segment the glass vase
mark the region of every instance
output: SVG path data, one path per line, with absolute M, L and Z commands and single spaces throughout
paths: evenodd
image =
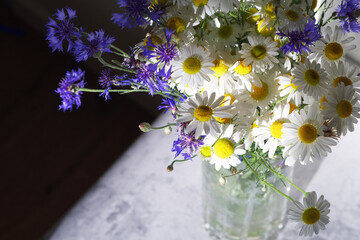
M 214 165 L 210 165 L 207 161 L 202 162 L 203 186 L 203 206 L 205 227 L 212 239 L 235 239 L 244 240 L 267 239 L 276 239 L 279 231 L 283 228 L 287 209 L 288 200 L 283 196 L 268 187 L 261 185 L 257 177 L 250 171 L 243 174 L 238 174 L 226 178 L 226 183 L 223 187 L 219 182 L 219 178 L 223 176 L 231 175 L 230 170 L 222 169 L 216 172 Z M 270 174 L 267 179 L 272 184 L 281 191 L 288 194 L 288 189 L 281 180 Z M 288 178 L 292 179 L 293 168 L 288 167 L 281 165 L 281 173 Z M 281 159 L 276 161 L 281 164 Z

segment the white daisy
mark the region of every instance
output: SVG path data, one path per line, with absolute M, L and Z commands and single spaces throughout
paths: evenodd
M 291 31 L 296 30 L 301 30 L 306 24 L 307 20 L 302 9 L 298 7 L 293 5 L 290 8 L 290 5 L 282 5 L 282 8 L 278 8 L 277 13 L 280 25 L 280 27 L 278 27 L 284 31 L 291 30 Z
M 280 97 L 288 96 L 287 97 L 287 102 L 294 101 L 295 105 L 299 105 L 298 106 L 302 103 L 302 96 L 306 102 L 303 103 L 310 104 L 312 103 L 310 102 L 308 102 L 309 98 L 304 97 L 304 95 L 301 91 L 297 91 L 298 87 L 298 86 L 293 83 L 293 78 L 291 75 L 287 74 L 279 77 L 279 81 Z
M 272 37 L 265 38 L 261 36 L 248 36 L 249 43 L 243 43 L 242 48 L 239 52 L 244 60 L 245 65 L 251 64 L 255 72 L 263 72 L 267 69 L 271 69 L 274 65 L 274 63 L 280 62 L 274 57 L 278 55 L 278 51 L 277 42 L 273 41 Z
M 237 23 L 230 23 L 232 24 L 218 22 L 219 24 L 215 28 L 211 29 L 211 33 L 210 33 L 209 37 L 216 46 L 218 46 L 218 49 L 224 49 L 225 46 L 234 46 L 237 42 L 237 38 L 242 31 L 241 26 Z
M 315 191 L 307 193 L 306 197 L 303 198 L 303 204 L 298 201 L 293 201 L 289 208 L 288 215 L 290 219 L 295 221 L 299 223 L 298 226 L 301 227 L 299 234 L 301 236 L 307 236 L 311 237 L 314 233 L 318 234 L 320 230 L 325 230 L 325 226 L 329 223 L 329 219 L 328 215 L 330 211 L 330 203 L 326 200 L 322 194 L 318 200 L 317 195 Z
M 239 5 L 239 1 L 237 0 L 220 0 L 222 1 L 218 1 L 217 6 L 216 4 L 215 9 L 222 12 L 227 13 L 230 11 L 232 11 L 238 7 Z
M 327 101 L 322 103 L 323 107 L 326 109 L 322 111 L 325 119 L 331 119 L 331 126 L 336 127 L 339 137 L 341 134 L 345 136 L 348 129 L 350 132 L 354 131 L 354 124 L 358 122 L 357 118 L 360 118 L 360 108 L 359 99 L 354 96 L 355 92 L 352 86 L 344 86 L 343 84 L 339 84 L 335 89 L 332 89 L 331 94 L 327 95 L 326 98 Z
M 302 165 L 314 160 L 320 160 L 328 154 L 331 150 L 330 146 L 335 146 L 336 142 L 334 139 L 324 136 L 323 127 L 323 120 L 319 112 L 319 108 L 317 104 L 313 104 L 307 112 L 302 108 L 300 112 L 295 111 L 288 117 L 291 123 L 284 123 L 282 130 L 283 133 L 282 138 L 282 143 L 285 147 L 283 151 L 283 155 L 286 159 L 284 164 L 292 166 L 298 159 Z
M 260 80 L 262 84 L 260 88 L 254 85 L 252 85 L 253 90 L 252 91 L 244 90 L 240 99 L 253 105 L 255 109 L 258 105 L 261 109 L 265 109 L 269 107 L 267 106 L 272 103 L 276 100 L 279 95 L 278 84 L 277 74 L 274 70 L 272 73 L 268 72 L 264 75 L 259 76 Z
M 322 68 L 320 64 L 314 61 L 310 62 L 307 58 L 304 63 L 297 63 L 292 72 L 293 79 L 292 82 L 294 85 L 298 86 L 297 91 L 302 92 L 308 96 L 313 97 L 318 100 L 326 94 L 329 80 L 327 72 Z
M 248 125 L 248 117 L 254 114 L 253 106 L 250 104 L 239 100 L 239 95 L 236 91 L 232 91 L 234 92 L 224 94 L 225 97 L 223 101 L 220 106 L 230 106 L 230 104 L 233 108 L 228 111 L 234 115 L 234 117 L 232 118 L 223 118 L 215 117 L 216 120 L 221 123 L 228 123 L 226 124 L 234 123 L 234 125 L 236 121 L 236 128 L 246 128 Z
M 282 105 L 278 105 L 274 108 L 273 115 L 268 121 L 264 121 L 258 128 L 254 128 L 253 132 L 253 136 L 255 136 L 255 142 L 262 142 L 267 141 L 262 147 L 264 153 L 268 152 L 268 156 L 272 159 L 274 155 L 277 147 L 281 145 L 281 137 L 283 134 L 282 129 L 284 123 L 289 122 L 288 118 L 290 111 L 290 106 L 291 105 L 287 104 L 283 106 Z
M 344 39 L 343 29 L 339 26 L 335 26 L 334 33 L 330 26 L 323 28 L 323 34 L 324 38 L 320 39 L 321 40 L 315 42 L 314 46 L 309 49 L 313 52 L 309 57 L 312 59 L 320 60 L 322 64 L 328 64 L 333 63 L 340 62 L 345 60 L 345 54 L 350 51 L 357 47 L 354 45 L 349 45 L 356 37 L 349 37 Z
M 228 169 L 232 166 L 236 166 L 242 162 L 239 159 L 239 155 L 242 155 L 246 153 L 243 144 L 239 145 L 240 137 L 240 132 L 234 132 L 234 125 L 230 124 L 223 127 L 223 132 L 217 137 L 213 137 L 209 136 L 209 141 L 212 141 L 212 151 L 213 153 L 211 157 L 210 164 L 215 164 L 215 168 L 218 172 L 222 167 Z
M 255 137 L 254 137 L 253 133 L 254 129 L 259 127 L 260 123 L 262 122 L 261 119 L 258 119 L 252 116 L 250 116 L 249 119 L 249 123 L 247 127 L 246 129 L 245 127 L 244 142 L 244 147 L 246 150 L 250 150 L 252 146 L 253 143 L 255 143 L 255 147 L 256 149 L 259 145 L 263 146 L 264 142 L 254 142 Z M 234 123 L 235 124 L 236 124 L 235 120 Z
M 339 62 L 336 64 L 332 64 L 327 70 L 329 74 L 331 83 L 332 83 L 334 87 L 337 87 L 339 83 L 341 83 L 345 85 L 345 86 L 352 85 L 357 93 L 360 93 L 360 79 L 358 67 L 350 64 L 346 62 Z
M 211 77 L 207 76 L 214 73 L 210 68 L 214 65 L 210 56 L 210 52 L 206 51 L 200 47 L 195 47 L 192 45 L 188 45 L 190 46 L 185 46 L 180 50 L 179 55 L 170 63 L 173 67 L 173 71 L 172 76 L 173 80 L 178 84 L 180 90 L 191 93 L 195 92 L 200 89 L 203 85 L 204 81 L 209 81 Z
M 195 13 L 195 15 L 203 19 L 204 19 L 206 15 L 210 16 L 214 14 L 215 12 L 215 8 L 217 5 L 218 1 L 216 0 L 193 0 L 192 2 Z
M 203 131 L 207 134 L 215 135 L 220 132 L 220 128 L 217 122 L 214 117 L 229 118 L 233 117 L 233 113 L 223 112 L 230 109 L 234 107 L 232 105 L 219 107 L 224 98 L 224 96 L 215 99 L 215 93 L 211 93 L 209 97 L 205 90 L 202 97 L 200 93 L 196 93 L 195 96 L 188 98 L 186 102 L 181 104 L 177 112 L 181 117 L 177 118 L 176 121 L 177 123 L 184 122 L 190 122 L 186 128 L 184 132 L 189 133 L 196 129 L 195 138 L 198 139 L 203 132 Z
M 204 90 L 211 92 L 216 92 L 217 95 L 223 95 L 230 92 L 234 89 L 236 88 L 237 84 L 234 80 L 229 70 L 229 66 L 223 59 L 219 58 L 218 58 L 211 62 L 215 65 L 210 69 L 214 71 L 214 73 L 210 76 L 210 80 L 209 82 L 205 82 L 204 86 Z
M 260 27 L 261 29 L 263 26 L 270 27 L 268 26 L 273 26 L 276 21 L 277 18 L 276 17 L 275 8 L 272 0 L 256 0 L 252 1 L 252 3 L 258 10 L 258 11 L 253 13 L 251 16 L 253 19 L 260 15 L 261 22 L 262 20 Z
M 229 69 L 238 80 L 242 87 L 242 89 L 246 88 L 249 91 L 253 91 L 253 85 L 258 86 L 256 87 L 261 87 L 262 85 L 260 78 L 252 71 L 252 64 L 246 65 L 243 60 L 241 58 L 236 61 L 234 65 Z

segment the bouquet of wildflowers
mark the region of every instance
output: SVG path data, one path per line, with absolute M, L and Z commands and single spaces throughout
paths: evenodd
M 63 100 L 59 108 L 64 111 L 81 106 L 81 94 L 89 92 L 96 93 L 108 100 L 116 93 L 122 94 L 140 92 L 161 96 L 163 100 L 159 108 L 171 112 L 174 121 L 162 127 L 153 127 L 148 123 L 139 124 L 143 132 L 164 128 L 167 134 L 175 127 L 178 137 L 172 147 L 176 159 L 168 167 L 168 171 L 172 171 L 175 162 L 199 159 L 208 161 L 216 170 L 229 169 L 231 173 L 228 177 L 244 172 L 253 172 L 263 184 L 275 190 L 293 202 L 289 212 L 289 218 L 299 222 L 301 226 L 300 235 L 310 236 L 324 229 L 329 220 L 329 202 L 314 192 L 308 193 L 299 188 L 282 174 L 271 162 L 274 156 L 283 156 L 285 165 L 293 166 L 296 161 L 306 164 L 323 159 L 337 143 L 338 139 L 349 131 L 353 131 L 360 115 L 359 95 L 360 89 L 359 69 L 345 62 L 345 54 L 356 48 L 353 37 L 348 36 L 349 32 L 360 33 L 360 0 L 343 0 L 329 18 L 324 17 L 334 2 L 309 0 L 117 0 L 121 13 L 114 13 L 111 20 L 121 28 L 144 27 L 148 33 L 139 43 L 128 51 L 121 50 L 115 46 L 115 39 L 105 34 L 103 30 L 88 33 L 76 24 L 76 12 L 69 8 L 59 10 L 47 24 L 47 41 L 53 51 L 63 51 L 64 47 L 80 62 L 92 57 L 98 59 L 104 68 L 99 77 L 99 89 L 85 88 L 85 73 L 81 69 L 68 71 L 56 91 Z M 266 175 L 252 167 L 254 163 L 260 164 L 277 177 L 292 185 L 304 194 L 303 204 L 276 189 L 266 179 Z M 334 28 L 327 25 L 332 21 L 338 22 Z M 219 181 L 224 185 L 226 180 L 224 175 Z

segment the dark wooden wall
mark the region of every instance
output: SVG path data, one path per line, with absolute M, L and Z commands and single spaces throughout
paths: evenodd
M 29 240 L 41 238 L 49 229 L 86 191 L 112 164 L 140 133 L 136 125 L 143 121 L 151 121 L 156 115 L 142 107 L 132 98 L 122 95 L 112 95 L 113 101 L 105 101 L 96 95 L 83 95 L 83 105 L 80 109 L 64 113 L 58 110 L 60 99 L 54 91 L 66 71 L 80 67 L 86 70 L 86 81 L 95 83 L 98 76 L 82 65 L 77 64 L 71 56 L 59 53 L 51 54 L 51 49 L 47 47 L 45 36 L 35 31 L 24 22 L 16 17 L 0 3 L 0 70 L 1 91 L 0 98 L 0 240 Z

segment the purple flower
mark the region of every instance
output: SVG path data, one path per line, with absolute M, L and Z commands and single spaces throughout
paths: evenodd
M 63 51 L 63 42 L 64 40 L 68 41 L 68 48 L 67 50 L 69 53 L 74 46 L 74 42 L 81 37 L 82 28 L 78 29 L 73 26 L 72 19 L 76 17 L 76 11 L 69 8 L 66 8 L 67 15 L 63 9 L 57 11 L 55 15 L 57 21 L 56 21 L 49 17 L 49 21 L 46 26 L 47 28 L 47 38 L 49 47 L 51 47 L 53 52 L 56 50 Z
M 347 1 L 342 0 L 336 11 L 337 12 L 337 16 L 340 20 L 340 22 L 343 28 L 344 33 L 352 31 L 356 33 L 360 33 L 360 23 L 358 22 L 358 18 L 360 14 L 360 1 L 358 0 L 345 0 Z
M 140 26 L 149 23 L 148 18 L 154 21 L 157 21 L 163 12 L 158 8 L 149 8 L 151 2 L 147 0 L 118 0 L 118 4 L 120 8 L 124 8 L 122 13 L 117 13 L 113 14 L 112 21 L 119 26 L 123 28 L 130 28 Z
M 106 69 L 104 70 L 103 70 L 100 77 L 99 78 L 99 83 L 101 87 L 105 89 L 104 92 L 103 92 L 99 95 L 102 96 L 107 100 L 111 99 L 110 95 L 109 94 L 109 90 L 111 90 L 111 86 L 126 86 L 131 84 L 130 81 L 126 80 L 127 76 L 128 75 L 124 74 L 121 76 L 116 75 L 112 76 L 110 74 L 111 70 L 110 69 Z
M 168 83 L 158 74 L 157 69 L 157 65 L 155 64 L 147 64 L 143 62 L 141 62 L 137 70 L 136 76 L 133 80 L 133 82 L 142 84 L 143 85 L 149 89 L 149 93 L 152 95 L 157 91 L 164 91 L 168 89 Z
M 63 104 L 59 105 L 59 109 L 61 109 L 64 111 L 68 110 L 72 110 L 72 106 L 75 104 L 79 108 L 81 104 L 81 96 L 82 92 L 78 90 L 80 89 L 78 88 L 83 88 L 85 84 L 84 80 L 84 76 L 85 72 L 80 69 L 76 70 L 72 70 L 69 72 L 67 72 L 65 78 L 63 78 L 59 84 L 59 87 L 55 92 L 59 94 L 62 99 L 62 103 Z
M 195 131 L 193 131 L 188 134 L 186 134 L 184 130 L 188 124 L 189 123 L 180 123 L 178 127 L 178 139 L 173 142 L 173 144 L 172 151 L 175 152 L 175 159 L 178 155 L 182 154 L 185 160 L 186 159 L 192 160 L 192 157 L 193 153 L 197 151 L 198 147 L 204 144 L 203 141 L 203 136 L 198 139 L 195 138 Z
M 153 49 L 146 47 L 142 48 L 144 49 L 144 55 L 149 58 L 154 57 L 158 60 L 158 63 L 163 63 L 167 64 L 173 60 L 177 55 L 178 53 L 177 44 L 173 42 L 174 43 L 171 42 L 173 31 L 166 29 L 165 32 L 167 42 L 163 44 L 159 44 L 157 45 L 153 44 L 153 43 L 150 37 L 148 37 L 147 46 L 151 46 Z
M 296 52 L 300 54 L 303 51 L 307 52 L 311 52 L 309 48 L 314 42 L 318 40 L 322 37 L 319 31 L 319 27 L 315 22 L 315 20 L 311 21 L 310 22 L 310 18 L 308 22 L 305 26 L 303 30 L 299 30 L 283 32 L 279 29 L 278 35 L 282 38 L 288 38 L 288 43 L 284 45 L 279 49 L 285 54 L 289 52 Z
M 109 36 L 104 37 L 104 31 L 100 29 L 101 30 L 94 32 L 96 33 L 89 33 L 87 38 L 87 42 L 85 43 L 81 40 L 80 39 L 76 41 L 74 49 L 74 54 L 78 62 L 82 61 L 86 61 L 88 58 L 93 56 L 98 53 L 107 52 L 112 52 L 109 47 L 110 44 L 115 41 L 115 39 Z
M 172 98 L 163 98 L 162 101 L 161 105 L 158 106 L 158 110 L 165 109 L 164 112 L 165 113 L 170 109 L 173 116 L 175 117 L 175 115 L 174 115 L 177 109 L 175 99 L 174 101 L 174 97 L 170 97 Z

